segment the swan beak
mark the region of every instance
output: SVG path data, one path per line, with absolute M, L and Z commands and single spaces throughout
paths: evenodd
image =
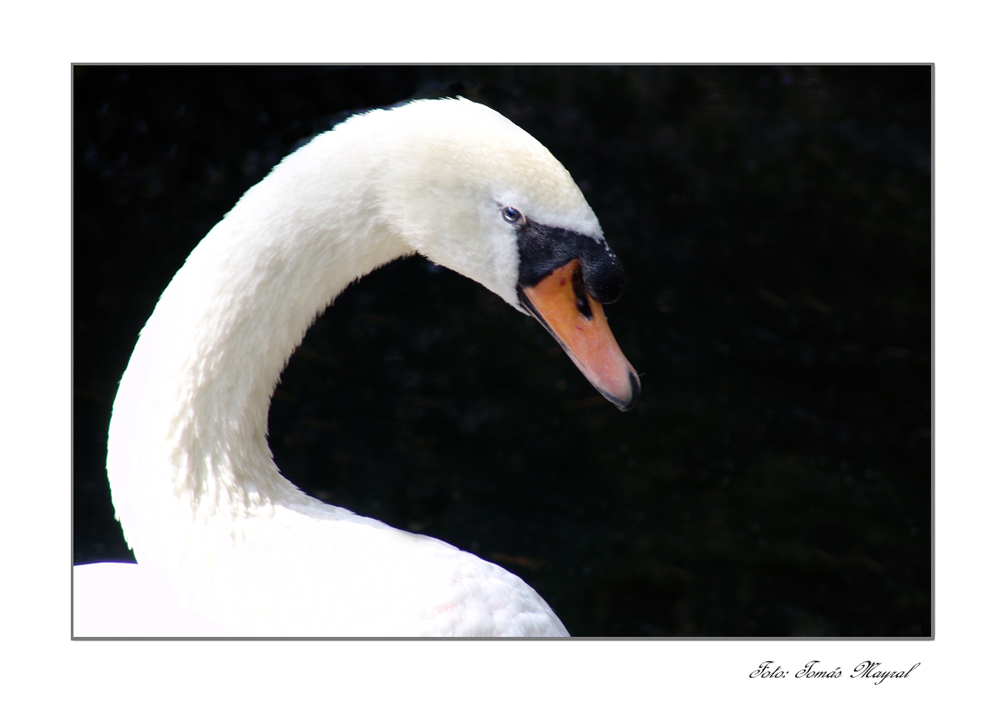
M 603 306 L 588 295 L 583 285 L 580 260 L 573 260 L 549 274 L 532 287 L 522 287 L 523 304 L 556 339 L 584 375 L 601 394 L 623 411 L 631 410 L 639 400 L 640 385 L 637 373 L 624 356 L 611 331 L 604 313 Z

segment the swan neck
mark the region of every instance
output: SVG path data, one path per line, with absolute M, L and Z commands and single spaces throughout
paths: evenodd
M 252 188 L 196 248 L 168 286 L 142 333 L 116 396 L 109 439 L 108 471 L 117 513 L 131 546 L 139 556 L 144 541 L 159 543 L 169 539 L 176 518 L 198 522 L 243 519 L 283 505 L 317 505 L 279 474 L 266 441 L 267 411 L 282 370 L 312 322 L 350 282 L 409 251 L 379 219 L 377 186 L 364 178 L 378 176 L 378 163 L 369 156 L 365 171 L 332 141 L 330 132 L 286 159 L 263 182 Z

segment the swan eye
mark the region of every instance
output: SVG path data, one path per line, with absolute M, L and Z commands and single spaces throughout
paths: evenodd
M 523 224 L 525 221 L 523 215 L 515 208 L 507 206 L 501 209 L 501 213 L 505 221 L 514 224 Z

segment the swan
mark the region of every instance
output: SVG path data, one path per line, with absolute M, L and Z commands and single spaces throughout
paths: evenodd
M 568 636 L 567 630 L 547 603 L 525 582 L 500 567 L 436 539 L 406 532 L 305 495 L 278 472 L 266 440 L 267 413 L 280 373 L 312 322 L 348 284 L 390 261 L 416 253 L 481 283 L 516 309 L 538 319 L 600 393 L 622 410 L 630 409 L 639 397 L 639 379 L 609 330 L 602 305 L 618 298 L 624 286 L 623 268 L 605 240 L 599 222 L 569 173 L 537 140 L 492 109 L 465 99 L 421 100 L 355 115 L 287 156 L 259 183 L 252 187 L 196 247 L 165 290 L 138 339 L 115 398 L 109 430 L 107 468 L 116 516 L 138 563 L 75 566 L 73 636 L 198 636 L 202 635 L 376 637 L 449 636 Z

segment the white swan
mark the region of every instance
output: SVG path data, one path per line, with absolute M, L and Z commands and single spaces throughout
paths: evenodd
M 617 298 L 623 286 L 622 268 L 605 242 L 597 219 L 567 171 L 541 144 L 499 114 L 468 100 L 427 100 L 355 116 L 288 156 L 211 230 L 167 287 L 139 338 L 116 395 L 110 429 L 107 466 L 117 518 L 140 565 L 102 564 L 74 568 L 74 636 L 239 634 L 257 636 L 557 636 L 569 633 L 535 590 L 502 568 L 433 538 L 410 534 L 306 496 L 280 475 L 265 440 L 269 401 L 282 369 L 314 318 L 351 282 L 395 258 L 418 253 L 478 281 L 519 310 L 533 314 L 548 328 L 598 390 L 624 410 L 638 399 L 639 380 L 609 332 L 601 304 Z

